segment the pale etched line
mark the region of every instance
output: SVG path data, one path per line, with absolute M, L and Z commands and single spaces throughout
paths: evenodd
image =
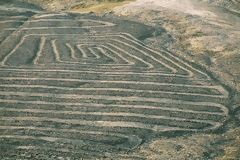
M 119 61 L 115 58 L 106 53 L 106 51 L 105 51 L 99 46 L 97 47 L 92 47 L 100 51 L 101 53 L 102 54 L 107 57 L 111 59 L 115 62 Z M 96 52 L 91 49 L 93 53 L 94 54 L 95 54 L 95 55 L 98 59 L 101 58 L 97 53 L 95 53 Z M 72 46 L 70 50 L 72 51 L 70 52 L 75 54 L 74 49 L 73 50 Z M 87 43 L 89 46 L 89 44 L 96 45 L 95 43 Z M 77 58 L 72 58 L 75 59 L 79 59 Z M 71 57 L 75 57 L 77 56 L 73 56 Z M 109 64 L 104 64 L 107 65 Z M 115 63 L 114 65 L 116 65 Z
M 126 69 L 126 67 L 132 67 L 132 65 L 126 64 L 100 64 L 96 62 L 98 62 L 97 59 L 93 58 L 90 58 L 86 59 L 81 59 L 86 61 L 81 62 L 77 61 L 76 62 L 72 61 L 61 61 L 61 63 L 47 63 L 48 67 L 53 66 L 62 68 L 61 67 L 65 68 L 63 67 L 76 67 L 76 63 L 77 64 L 78 64 L 77 66 L 81 66 L 85 68 L 90 69 L 87 67 L 93 67 L 93 62 L 94 63 L 97 63 L 94 66 L 95 67 L 98 69 L 110 69 L 115 68 L 122 69 L 122 68 Z M 146 69 L 143 67 L 136 67 L 140 69 Z M 46 66 L 45 64 L 41 64 L 38 66 Z M 85 62 L 87 61 L 92 61 L 90 62 Z M 79 58 L 78 60 L 80 60 Z M 109 68 L 110 67 L 112 68 Z
M 115 45 L 110 43 L 107 43 L 108 45 L 114 48 L 119 50 L 119 52 L 120 50 L 122 54 L 123 53 L 129 56 L 130 57 L 131 57 L 139 61 L 148 66 L 148 69 L 153 69 L 154 67 L 152 64 L 147 62 L 141 58 L 133 55 L 129 53 Z
M 78 27 L 68 26 L 56 27 L 58 26 L 54 27 L 35 27 L 29 28 L 25 27 L 19 29 L 22 31 L 31 30 L 37 30 L 52 29 L 82 29 L 97 28 L 105 27 L 107 26 L 100 25 L 98 26 L 88 26 Z M 16 28 L 14 28 L 7 28 L 4 30 L 12 30 Z
M 5 84 L 0 84 L 0 89 L 1 87 L 10 88 L 29 88 L 40 89 L 38 88 L 47 89 L 55 89 L 69 91 L 113 91 L 122 92 L 139 93 L 144 93 L 159 94 L 163 93 L 165 94 L 180 95 L 197 96 L 205 97 L 220 98 L 226 98 L 225 96 L 221 95 L 214 95 L 199 93 L 192 93 L 180 91 L 174 91 L 176 92 L 168 91 L 160 91 L 145 89 L 147 90 L 133 89 L 115 88 L 95 88 L 97 87 L 91 88 L 81 88 L 75 87 L 77 88 L 67 87 L 63 87 L 44 85 L 17 85 L 9 84 L 3 85 Z
M 58 27 L 60 26 L 51 27 L 47 26 L 49 27 L 25 27 L 19 29 L 23 31 L 28 30 L 36 30 L 51 29 L 83 29 L 96 28 L 107 27 L 105 26 L 109 27 L 106 25 L 107 26 L 103 25 L 96 25 L 94 26 L 86 26 L 78 27 L 68 26 L 64 26 Z
M 0 138 L 16 139 L 31 139 L 38 140 L 42 140 L 50 142 L 53 142 L 63 140 L 63 138 L 51 137 L 46 137 L 48 136 L 44 137 L 41 137 L 37 136 L 39 137 L 33 136 L 27 136 L 23 135 L 25 136 L 21 135 L 0 135 Z
M 122 41 L 120 41 L 115 39 L 110 39 L 110 40 L 118 42 L 116 43 L 121 43 L 129 47 L 134 48 L 134 49 L 148 57 L 149 57 L 155 61 L 159 63 L 169 69 L 174 73 L 178 72 L 177 71 L 176 69 L 163 62 L 159 60 L 153 56 L 144 52 L 141 50 L 140 50 L 137 48 Z M 138 57 L 137 58 L 138 60 L 141 59 L 140 61 L 146 64 L 147 62 Z M 107 38 L 106 37 L 101 35 L 102 36 L 91 36 L 94 37 L 99 38 L 99 37 L 103 38 Z M 153 65 L 149 63 L 148 64 L 148 65 L 153 66 Z M 192 73 L 188 73 L 190 74 L 191 77 L 192 75 Z M 112 45 L 114 44 L 109 43 L 108 44 Z M 116 36 L 120 36 L 122 35 L 118 35 Z M 117 47 L 118 46 L 114 45 L 115 46 Z M 130 56 L 133 57 L 133 55 Z M 134 56 L 135 58 L 137 57 L 135 56 Z M 105 40 L 107 39 L 102 39 Z M 118 48 L 120 49 L 119 46 Z M 123 51 L 122 48 L 121 50 Z M 161 56 L 163 57 L 162 54 Z M 139 43 L 138 45 L 140 45 Z M 155 67 L 151 67 L 153 68 Z
M 4 28 L 3 31 L 14 31 L 20 29 L 18 28 Z M 14 33 L 13 34 L 14 36 Z
M 91 156 L 93 156 L 97 155 L 106 159 L 106 158 L 125 159 L 137 160 L 144 159 L 144 157 L 139 155 L 134 154 L 128 155 L 130 154 L 123 154 L 117 153 L 113 155 L 114 154 L 105 155 L 103 156 L 101 151 L 100 153 L 96 151 L 84 150 L 66 149 L 62 148 L 58 148 L 43 146 L 45 147 L 34 146 L 30 145 L 32 146 L 27 145 L 29 146 L 16 145 L 16 148 L 14 149 L 25 150 L 34 150 L 38 152 L 40 150 L 46 151 L 47 154 L 50 151 L 55 151 L 59 153 L 60 152 L 66 153 L 70 153 L 71 155 L 75 154 L 79 154 L 84 157 L 83 155 L 85 155 L 89 156 L 91 153 Z M 133 149 L 135 148 L 130 148 Z M 129 149 L 128 147 L 127 149 Z
M 94 22 L 102 24 L 105 24 L 100 26 L 100 25 L 98 26 L 99 25 L 92 26 L 95 27 L 111 27 L 117 25 L 115 24 L 110 22 L 98 20 L 88 19 L 78 19 L 83 22 L 85 21 L 86 22 Z
M 33 61 L 33 65 L 34 63 L 35 65 L 39 63 L 38 62 L 41 56 L 41 54 L 43 50 L 44 46 L 46 42 L 46 37 L 41 37 L 41 40 L 39 46 L 38 52 L 37 52 L 35 57 Z
M 134 41 L 130 39 L 125 36 L 122 37 L 126 39 L 127 39 L 133 42 L 134 43 L 139 45 L 145 48 L 146 49 L 151 51 L 161 56 L 166 59 L 167 59 L 171 61 L 170 59 L 164 56 L 152 49 L 143 45 L 140 44 L 143 43 L 130 34 L 126 33 L 121 33 L 121 34 L 130 36 L 131 38 L 135 40 L 136 41 Z M 167 54 L 179 62 L 180 62 L 193 70 L 201 74 L 210 79 L 211 79 L 207 74 L 193 67 L 179 58 L 175 56 L 174 56 L 170 53 L 163 50 L 160 50 L 163 52 Z M 180 66 L 179 64 L 178 66 Z
M 185 87 L 193 88 L 210 89 L 214 89 L 219 90 L 219 87 L 221 88 L 222 86 L 215 86 L 197 85 L 179 84 L 171 83 L 167 83 L 149 82 L 145 82 L 133 80 L 131 81 L 119 81 L 101 80 L 87 80 L 79 79 L 61 78 L 51 78 L 27 77 L 0 77 L 0 79 L 5 80 L 34 80 L 32 81 L 39 80 L 61 81 L 78 82 L 89 83 L 87 82 L 96 83 L 109 83 L 124 84 L 128 84 L 149 85 L 164 86 L 168 86 Z
M 133 62 L 132 62 L 126 58 L 122 56 L 122 55 L 115 51 L 111 49 L 104 45 L 100 45 L 101 49 L 101 51 L 104 51 L 101 53 L 106 53 L 104 54 L 108 53 L 102 49 L 105 48 L 103 49 L 107 50 L 114 54 L 126 63 L 132 65 L 136 64 Z M 117 59 L 115 60 L 120 61 L 116 58 L 113 59 Z
M 89 48 L 90 53 L 91 53 L 98 59 L 102 58 L 93 50 L 93 49 L 89 47 L 88 50 Z
M 63 33 L 64 34 L 56 33 L 28 33 L 25 35 L 33 36 L 33 35 L 37 36 L 35 35 L 42 36 L 67 36 L 65 35 L 70 36 L 75 36 L 73 37 L 80 36 L 83 38 L 86 38 L 98 36 L 104 36 L 101 34 L 95 34 L 97 33 L 91 34 L 90 33 L 83 35 L 84 34 L 74 33 L 65 33 L 67 34 Z M 106 37 L 114 36 L 118 36 L 123 34 L 125 33 L 119 32 L 115 33 L 117 34 L 106 33 Z
M 56 59 L 57 62 L 60 62 L 64 64 L 80 64 L 78 63 L 83 64 L 79 62 L 64 61 L 61 60 L 59 51 L 58 50 L 56 44 L 56 40 L 53 40 L 52 43 L 52 45 Z M 73 53 L 71 49 L 71 56 L 72 58 L 72 56 L 76 58 L 74 54 L 76 52 Z M 84 56 L 87 56 L 84 51 L 82 52 Z M 83 57 L 86 58 L 88 57 Z M 74 48 L 70 48 L 72 49 Z
M 59 13 L 49 13 L 45 14 L 47 13 L 43 14 L 38 15 L 40 14 L 38 14 L 33 16 L 34 19 L 41 18 L 49 17 L 54 16 L 67 16 L 67 13 L 61 12 Z
M 23 150 L 22 149 L 26 150 L 30 150 L 33 149 L 31 150 L 38 148 L 36 146 L 30 145 L 20 145 L 19 147 L 19 145 L 14 149 L 19 149 Z
M 57 21 L 64 22 L 62 21 L 67 22 L 93 22 L 98 23 L 103 25 L 97 25 L 87 26 L 83 26 L 84 28 L 88 28 L 103 27 L 108 27 L 115 26 L 116 24 L 104 21 L 89 19 L 77 19 L 73 20 L 67 19 L 32 19 L 34 20 L 30 20 L 26 22 L 59 22 Z M 40 28 L 45 29 L 48 27 L 29 27 L 32 28 Z M 72 26 L 62 26 L 65 27 L 72 28 Z M 62 28 L 60 27 L 51 27 L 54 28 Z M 80 28 L 82 28 L 81 26 Z
M 0 24 L 8 23 L 19 22 L 23 22 L 25 21 L 17 20 L 3 20 L 5 21 L 0 21 Z
M 139 52 L 155 61 L 169 69 L 174 73 L 178 72 L 177 71 L 176 69 L 159 60 L 157 59 L 153 56 L 147 53 L 146 53 L 139 49 L 134 46 L 128 44 L 122 41 L 117 40 L 113 39 L 110 40 L 117 42 L 118 43 L 124 44 L 124 45 L 134 49 Z M 150 68 L 155 68 L 156 66 L 155 67 L 152 63 Z M 145 63 L 151 64 L 149 63 L 145 61 Z
M 185 82 L 188 82 L 193 85 L 203 85 L 207 86 L 207 85 L 211 86 L 212 85 L 212 81 L 205 80 L 201 79 L 195 79 L 193 78 L 185 79 L 185 77 L 180 77 L 176 76 L 172 77 L 173 76 L 167 75 L 162 74 L 160 75 L 165 77 L 159 77 L 158 73 L 152 72 L 133 72 L 124 70 L 125 73 L 121 73 L 123 72 L 122 70 L 118 70 L 118 72 L 112 71 L 104 71 L 106 70 L 100 71 L 84 70 L 80 71 L 74 70 L 62 70 L 58 69 L 50 70 L 46 70 L 43 68 L 42 70 L 38 70 L 31 68 L 30 70 L 28 69 L 10 69 L 10 67 L 4 70 L 0 68 L 0 70 L 2 77 L 10 77 L 9 76 L 9 74 L 14 75 L 12 74 L 16 73 L 15 76 L 22 74 L 25 74 L 26 76 L 31 74 L 31 76 L 38 74 L 42 75 L 43 74 L 45 73 L 50 75 L 58 73 L 58 72 L 64 75 L 66 74 L 64 73 L 70 73 L 75 75 L 78 74 L 86 75 L 99 74 L 103 75 L 106 77 L 123 77 L 132 78 L 132 76 L 137 76 L 140 78 L 158 78 L 159 82 L 163 80 L 165 80 L 165 78 L 171 78 L 173 79 L 182 78 L 180 79 L 185 81 L 182 83 L 180 80 L 180 83 L 176 82 L 175 84 L 186 84 Z M 5 76 L 4 74 L 5 72 Z
M 7 18 L 12 19 L 23 19 L 21 18 L 25 19 L 30 18 L 28 16 L 20 15 L 18 16 L 9 16 L 11 17 L 7 16 Z
M 58 62 L 62 62 L 60 56 L 59 52 L 57 48 L 56 43 L 57 40 L 55 39 L 56 40 L 51 40 L 51 43 L 55 57 L 55 60 Z
M 152 66 L 152 64 L 147 62 L 141 58 L 133 55 L 120 48 L 113 44 L 109 43 L 106 44 L 109 45 L 115 48 L 116 48 L 122 52 L 129 55 L 130 57 L 134 57 L 133 58 L 138 60 L 147 65 L 149 69 L 151 69 L 155 68 L 153 64 Z M 143 53 L 144 55 L 149 57 L 158 62 L 159 63 L 160 63 L 167 68 L 171 70 L 172 70 L 172 72 L 176 73 L 177 71 L 177 70 L 169 66 L 165 66 L 167 65 L 162 63 L 164 62 L 162 62 L 150 55 L 142 51 L 135 47 L 131 46 L 126 43 L 122 42 L 123 43 L 125 44 L 123 45 L 128 45 L 130 47 L 135 49 L 139 52 Z M 117 43 L 121 43 L 121 41 L 118 41 L 119 42 Z M 111 40 L 113 41 L 117 41 L 117 40 Z M 103 40 L 105 40 L 104 38 Z
M 121 43 L 129 47 L 133 48 L 139 52 L 144 54 L 145 56 L 149 57 L 153 60 L 164 66 L 169 69 L 174 73 L 178 72 L 177 71 L 176 69 L 159 60 L 157 59 L 153 56 L 147 53 L 142 51 L 137 48 L 122 41 L 117 40 L 113 39 L 111 40 L 113 41 L 117 41 L 115 42 Z M 153 66 L 151 63 L 153 69 L 154 68 L 157 66 Z
M 59 129 L 54 128 L 44 127 L 26 126 L 0 126 L 0 129 L 13 130 L 23 129 L 28 130 L 46 131 L 62 132 L 69 133 L 74 133 L 87 134 L 98 135 L 113 136 L 123 138 L 127 138 L 129 142 L 137 142 L 139 143 L 143 140 L 136 136 L 132 135 L 128 135 L 117 133 L 104 132 L 96 131 L 77 130 L 75 129 L 67 129 L 57 128 Z
M 76 62 L 78 64 L 78 66 L 82 66 L 83 69 L 86 68 L 90 70 L 100 70 L 98 69 L 107 70 L 118 69 L 120 71 L 124 71 L 128 72 L 129 70 L 132 71 L 134 67 L 140 70 L 146 70 L 146 67 L 143 67 L 133 66 L 129 64 L 102 64 L 96 63 L 96 61 L 96 59 L 90 58 L 86 59 L 84 59 L 82 60 L 88 61 L 92 61 L 91 63 L 85 62 L 80 62 L 82 63 L 77 62 L 62 61 L 62 63 L 48 63 L 47 62 L 47 67 L 55 67 L 62 68 L 69 67 L 73 67 L 73 70 L 76 66 Z M 46 66 L 45 64 L 43 64 L 39 66 Z M 97 64 L 95 65 L 92 64 L 95 63 Z M 124 69 L 126 70 L 123 70 Z
M 161 54 L 151 49 L 150 48 L 143 45 L 142 46 L 142 42 L 137 39 L 130 34 L 126 33 L 120 33 L 120 35 L 118 34 L 108 34 L 105 36 L 99 35 L 95 35 L 91 37 L 101 37 L 106 38 L 106 36 L 112 36 L 119 37 L 119 36 L 136 44 L 144 48 L 157 54 L 168 61 L 172 62 L 173 63 L 177 66 L 186 71 L 187 73 L 188 71 L 189 77 L 193 76 L 193 73 L 189 70 L 188 70 L 185 68 L 181 66 L 165 56 L 164 56 Z M 201 71 L 196 69 L 184 62 L 180 59 L 165 51 L 163 52 L 166 53 L 173 58 L 194 70 L 208 77 L 209 79 L 209 76 L 205 73 L 201 72 Z M 131 37 L 132 39 L 127 38 L 126 36 L 121 36 L 123 35 L 127 35 Z M 135 40 L 132 40 L 133 39 Z
M 81 150 L 60 148 L 48 147 L 46 146 L 42 147 L 30 145 L 10 145 L 12 146 L 16 146 L 15 149 L 20 150 L 25 150 L 30 151 L 28 150 L 33 150 L 37 152 L 42 151 L 46 151 L 44 152 L 49 153 L 49 151 L 55 151 L 59 153 L 59 152 L 66 153 L 70 153 L 71 155 L 75 154 L 79 154 L 81 155 L 79 156 L 84 158 L 84 155 L 88 157 L 89 157 L 90 154 L 92 157 L 97 155 L 97 156 L 106 158 L 115 159 L 127 159 L 136 160 L 145 159 L 144 157 L 139 155 L 134 154 L 128 155 L 130 154 L 122 154 L 118 153 L 106 155 L 103 156 L 101 152 L 87 150 Z M 126 149 L 130 149 L 129 147 Z M 132 149 L 136 148 L 134 147 L 135 148 L 130 148 Z
M 155 53 L 171 62 L 175 63 L 175 65 L 179 66 L 177 67 L 182 67 L 182 69 L 183 69 L 189 73 L 189 76 L 187 77 L 192 77 L 193 73 L 185 68 L 176 63 L 168 58 L 155 51 L 150 49 L 150 48 L 144 46 L 136 42 L 140 41 L 138 40 L 134 41 L 131 39 L 126 38 L 126 36 L 122 36 L 122 37 L 133 42 L 134 43 L 143 47 L 146 49 L 150 50 Z M 168 53 L 171 57 L 176 59 L 189 67 L 190 67 L 195 70 L 202 73 L 203 74 L 208 76 L 208 75 L 200 71 L 195 69 L 191 66 L 187 64 L 178 58 L 177 57 L 173 57 L 172 55 Z M 101 36 L 91 36 L 94 37 L 102 37 L 106 38 L 106 36 L 108 36 L 108 35 L 105 36 L 99 35 Z M 119 36 L 120 36 L 122 35 L 117 35 L 115 34 L 114 36 Z M 111 36 L 112 36 L 114 35 L 109 34 L 110 37 Z M 135 39 L 137 38 L 132 37 Z M 173 70 L 175 69 L 173 68 L 172 68 Z M 159 62 L 161 62 L 160 60 Z M 169 65 L 168 67 L 170 67 Z
M 224 95 L 224 93 L 221 93 L 221 91 L 222 86 L 214 86 L 198 85 L 194 85 L 180 84 L 166 83 L 150 82 L 134 81 L 136 80 L 128 81 L 122 81 L 98 80 L 89 80 L 75 79 L 57 78 L 41 78 L 35 77 L 37 78 L 31 77 L 0 77 L 1 80 L 25 80 L 34 81 L 38 80 L 45 81 L 47 80 L 52 81 L 60 81 L 75 82 L 92 83 L 104 83 L 121 84 L 129 84 L 148 85 L 163 86 L 167 86 L 184 87 L 192 88 L 209 89 L 214 89 L 219 91 L 222 95 L 224 97 L 228 97 L 228 95 Z
M 5 66 L 6 61 L 16 52 L 19 47 L 23 44 L 25 40 L 28 36 L 26 35 L 22 37 L 20 41 L 10 52 L 11 53 L 9 53 L 5 56 L 1 62 L 1 65 L 4 66 Z
M 51 110 L 33 109 L 28 109 L 10 108 L 0 108 L 0 111 L 15 112 L 34 113 L 41 113 L 46 114 L 50 113 L 59 114 L 71 115 L 75 115 L 84 116 L 82 115 L 96 116 L 119 117 L 128 117 L 132 118 L 133 117 L 150 119 L 165 120 L 173 120 L 173 121 L 181 123 L 188 122 L 202 123 L 209 124 L 213 126 L 219 125 L 221 123 L 211 120 L 193 119 L 174 117 L 163 116 L 155 115 L 143 114 L 135 113 L 117 112 L 96 112 L 98 111 L 93 112 L 89 112 L 71 111 L 65 111 Z
M 33 16 L 34 19 L 41 18 L 49 17 L 54 16 L 67 16 L 67 13 L 61 12 L 59 13 L 49 13 L 39 14 L 41 15 L 38 14 Z
M 86 142 L 84 140 L 71 138 L 62 138 L 47 136 L 36 136 L 22 135 L 18 135 L 15 134 L 11 135 L 0 135 L 1 140 L 2 138 L 7 139 L 5 138 L 10 139 L 14 139 L 29 140 L 40 140 L 48 142 L 63 142 L 67 143 L 73 141 L 79 146 L 85 146 L 86 144 Z
M 101 44 L 98 45 L 100 46 L 95 48 L 98 48 L 105 56 L 110 57 L 110 58 L 115 60 L 115 62 L 116 62 L 120 61 L 118 59 L 111 56 L 105 51 L 104 50 L 103 48 L 105 48 L 105 50 L 107 50 L 118 56 L 122 60 L 127 63 L 131 65 L 135 64 L 133 63 L 135 62 L 132 62 L 126 58 L 122 56 L 122 55 L 106 46 L 107 45 Z M 96 45 L 96 43 L 88 42 L 84 43 L 89 45 L 93 44 L 91 45 Z M 115 64 L 103 64 L 106 65 L 117 65 Z M 128 52 L 127 55 L 129 55 Z M 80 44 L 83 45 L 85 44 Z M 123 65 L 125 64 L 120 64 Z
M 142 53 L 147 56 L 154 60 L 155 61 L 169 69 L 174 73 L 177 73 L 177 69 L 176 69 L 172 67 L 166 63 L 160 60 L 159 60 L 152 55 L 143 51 L 132 45 L 130 45 L 125 42 L 119 40 L 113 39 L 112 40 L 117 42 L 120 43 L 121 43 L 129 47 L 133 48 L 141 53 Z M 160 57 L 162 57 L 168 61 L 174 64 L 180 68 L 186 71 L 187 73 L 188 71 L 189 77 L 192 77 L 193 75 L 194 74 L 190 71 L 177 64 L 173 61 L 160 54 L 159 53 L 157 54 L 162 56 Z M 139 44 L 139 46 L 144 47 L 144 46 Z
M 205 73 L 201 71 L 194 68 L 188 64 L 184 62 L 180 59 L 177 57 L 175 57 L 171 54 L 165 51 L 162 52 L 166 53 L 173 58 L 181 62 L 185 65 L 194 70 L 204 75 L 209 79 L 209 76 Z M 107 35 L 103 37 L 112 36 L 119 36 L 119 34 L 125 35 L 129 35 L 128 36 L 132 37 L 132 39 L 136 40 L 134 41 L 130 39 L 125 36 L 122 36 L 122 37 L 131 41 L 134 43 L 139 45 L 140 44 L 136 42 L 140 42 L 140 41 L 136 39 L 136 38 L 129 34 L 125 33 L 118 33 L 118 35 L 114 34 L 105 34 Z M 75 36 L 79 34 L 27 34 L 30 35 L 56 35 L 60 36 L 63 35 L 61 36 L 66 35 L 75 35 Z M 142 45 L 142 47 L 143 47 L 156 53 L 164 58 L 164 57 L 166 58 L 168 58 L 164 56 L 153 50 L 148 47 L 146 47 Z M 185 77 L 189 77 L 191 76 L 187 76 Z
M 80 60 L 82 58 L 77 58 L 76 55 L 74 48 L 68 43 L 66 43 L 66 45 L 69 49 L 71 54 L 71 58 L 76 60 Z M 63 61 L 61 61 L 61 63 L 66 64 L 82 64 L 86 65 L 87 64 L 92 65 L 92 63 L 88 63 L 84 62 L 85 63 L 79 62 Z M 95 55 L 97 59 L 101 58 L 100 56 L 95 53 L 95 51 L 91 50 L 94 55 Z M 87 53 L 86 55 L 85 51 L 81 50 L 81 49 L 80 47 L 81 53 L 83 53 L 84 58 L 87 58 Z M 103 64 L 106 66 L 115 66 L 115 64 Z M 122 64 L 120 65 L 127 66 L 126 64 Z M 82 46 L 86 44 L 80 44 Z
M 32 96 L 41 97 L 53 98 L 70 99 L 74 100 L 87 99 L 105 100 L 130 101 L 149 102 L 163 103 L 167 103 L 171 104 L 175 102 L 175 103 L 182 104 L 196 105 L 205 106 L 216 106 L 221 109 L 224 113 L 228 114 L 228 108 L 222 105 L 217 103 L 207 102 L 193 102 L 181 100 L 177 100 L 162 98 L 149 98 L 133 96 L 126 97 L 116 96 L 95 95 L 87 95 L 69 94 L 60 94 L 44 93 L 26 92 L 8 92 L 0 91 L 0 95 L 7 96 L 11 96 L 15 95 L 19 96 L 23 96 L 34 97 Z
M 72 125 L 76 124 L 80 125 L 84 125 L 100 127 L 108 127 L 112 128 L 113 127 L 130 128 L 134 128 L 145 129 L 154 131 L 158 132 L 173 131 L 199 131 L 196 129 L 182 128 L 176 127 L 172 127 L 160 125 L 156 125 L 148 124 L 137 122 L 116 121 L 91 121 L 75 119 L 61 119 L 57 118 L 39 117 L 0 117 L 0 120 L 5 121 L 11 121 L 15 120 L 20 121 L 25 121 L 42 122 L 49 121 L 58 123 L 62 123 Z
M 200 73 L 206 75 L 204 76 L 210 77 L 208 75 L 202 72 L 201 71 L 194 68 L 188 64 L 184 62 L 180 59 L 176 57 L 175 57 L 171 54 L 165 51 L 163 51 L 172 57 L 173 58 L 178 59 L 176 60 L 180 61 L 192 69 Z M 28 34 L 31 35 L 77 35 L 75 34 Z M 140 40 L 137 40 L 136 38 L 129 34 L 125 33 L 121 33 L 121 34 L 125 35 L 123 34 L 131 36 L 134 40 L 135 38 L 135 41 L 131 40 L 136 43 Z M 152 50 L 150 48 L 143 46 L 144 48 Z M 109 34 L 110 36 L 115 35 L 117 34 L 111 34 L 113 35 Z M 125 37 L 127 36 L 123 36 L 124 38 L 129 39 Z M 162 54 L 160 54 L 157 52 L 160 56 Z M 108 35 L 107 33 L 106 35 Z
M 92 59 L 99 59 L 100 57 L 96 52 L 95 54 L 95 50 L 94 52 L 91 48 L 92 47 L 87 45 L 92 45 L 88 43 L 86 44 L 78 44 L 78 45 L 82 50 L 81 51 L 85 51 L 81 48 L 84 47 L 90 52 L 87 53 L 90 53 L 95 56 L 94 58 L 90 57 Z M 84 55 L 83 53 L 84 57 L 82 58 L 88 58 L 89 56 L 88 57 L 86 52 L 83 52 L 86 54 Z
M 30 151 L 28 150 L 33 150 L 37 152 L 39 152 L 39 150 L 42 151 L 46 151 L 46 153 L 49 153 L 49 151 L 55 151 L 59 153 L 60 152 L 66 153 L 77 154 L 81 154 L 81 157 L 83 153 L 84 154 L 88 155 L 93 152 L 89 151 L 87 151 L 87 152 L 83 150 L 79 150 L 75 151 L 76 150 L 71 150 L 63 148 L 45 147 L 47 146 L 42 147 L 29 145 L 25 146 L 27 145 L 10 145 L 13 146 L 17 146 L 13 149 L 18 150 L 25 150 Z M 8 136 L 3 138 L 7 138 L 11 139 L 12 135 L 6 135 Z M 21 140 L 21 138 L 20 137 L 16 138 Z M 95 154 L 97 152 L 94 152 L 94 156 Z M 14 139 L 13 137 L 12 139 Z
M 62 105 L 66 107 L 66 108 L 73 109 L 77 109 L 83 107 L 87 107 L 85 106 L 97 108 L 104 107 L 126 108 L 145 109 L 151 109 L 169 111 L 179 112 L 192 113 L 199 114 L 218 115 L 227 116 L 228 112 L 224 107 L 220 107 L 215 105 L 209 105 L 209 107 L 213 107 L 217 108 L 221 110 L 221 112 L 213 111 L 215 112 L 209 111 L 205 111 L 207 110 L 202 111 L 198 111 L 194 110 L 194 106 L 196 108 L 199 106 L 205 106 L 203 105 L 195 104 L 191 104 L 184 102 L 185 103 L 180 103 L 175 100 L 172 100 L 172 104 L 168 101 L 163 101 L 159 104 L 170 104 L 188 105 L 192 105 L 193 110 L 187 109 L 180 109 L 176 107 L 172 107 L 172 108 L 167 107 L 144 105 L 120 105 L 122 104 L 114 105 L 115 104 L 109 105 L 105 104 L 93 103 L 79 103 L 61 102 L 57 102 L 37 101 L 31 101 L 13 100 L 14 99 L 8 100 L 4 99 L 0 99 L 0 103 L 21 104 L 41 105 Z M 65 106 L 70 106 L 68 107 Z
M 134 65 L 135 63 L 122 56 L 121 54 L 110 48 L 104 45 L 101 45 L 101 47 L 106 49 L 107 50 L 108 50 L 119 57 L 127 63 L 131 65 Z M 128 56 L 131 54 L 127 54 Z M 131 55 L 130 57 L 132 57 Z
M 89 69 L 84 71 L 85 70 L 79 71 L 81 70 L 76 70 L 58 69 L 42 69 L 26 68 L 12 68 L 8 67 L 10 68 L 0 68 L 0 71 L 16 71 L 33 72 L 58 72 L 81 73 L 94 73 L 114 75 L 116 74 L 117 75 L 138 75 L 155 76 L 168 76 L 172 77 L 189 78 L 184 75 L 172 74 L 157 72 L 142 72 L 124 71 L 124 73 L 120 70 L 117 71 L 119 72 L 112 71 L 114 72 L 106 71 L 94 71 Z M 202 79 L 198 79 L 196 80 L 200 80 Z
M 99 46 L 95 48 L 100 51 L 103 55 L 109 58 L 115 62 L 116 64 L 118 61 L 119 60 L 109 54 L 100 46 Z
M 82 48 L 82 44 L 78 45 L 77 46 L 77 47 L 82 54 L 82 58 L 88 58 L 87 54 L 86 53 Z
M 77 59 L 76 54 L 74 49 L 71 45 L 70 43 L 66 43 L 66 45 L 69 49 L 71 54 L 71 58 L 73 59 Z

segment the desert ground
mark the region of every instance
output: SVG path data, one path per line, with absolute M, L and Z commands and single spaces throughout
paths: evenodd
M 94 0 L 0 0 L 0 133 L 0 159 L 6 160 L 25 159 L 57 159 L 61 160 L 84 159 L 112 159 L 189 160 L 240 160 L 240 16 L 240 2 L 236 0 L 225 1 L 221 0 L 180 0 L 129 0 L 125 1 L 107 0 L 98 1 Z

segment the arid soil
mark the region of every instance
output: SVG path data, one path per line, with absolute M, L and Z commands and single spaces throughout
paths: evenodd
M 115 9 L 115 13 L 122 16 L 127 16 L 142 22 L 154 26 L 162 26 L 167 33 L 158 35 L 144 40 L 146 44 L 156 48 L 165 48 L 178 54 L 189 60 L 202 65 L 213 73 L 225 83 L 236 90 L 235 101 L 235 107 L 233 107 L 233 113 L 238 120 L 235 123 L 239 124 L 239 111 L 240 98 L 238 92 L 240 89 L 240 59 L 239 55 L 240 49 L 240 18 L 239 14 L 240 8 L 240 2 L 236 1 L 213 1 L 201 3 L 198 1 L 188 0 L 182 1 L 168 0 L 150 1 L 138 0 L 122 7 Z M 152 149 L 145 149 L 141 150 L 151 159 L 209 159 L 239 159 L 239 128 L 225 132 L 220 137 L 214 134 L 202 135 L 194 135 L 190 137 L 185 137 L 174 139 L 170 139 L 158 140 L 148 146 Z M 207 152 L 209 157 L 203 158 Z M 179 150 L 178 146 L 184 148 Z M 189 149 L 193 146 L 193 150 Z
M 240 35 L 239 2 L 235 0 L 229 1 L 202 1 L 184 0 L 180 2 L 175 0 L 138 0 L 133 2 L 85 1 L 78 1 L 38 0 L 30 1 L 24 0 L 14 1 L 0 2 L 0 49 L 0 159 L 154 159 L 158 160 L 173 159 L 214 159 L 219 160 L 240 159 L 240 80 L 240 64 L 239 49 Z

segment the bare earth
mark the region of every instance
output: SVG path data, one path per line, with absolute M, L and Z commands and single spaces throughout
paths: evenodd
M 218 0 L 214 1 L 174 0 L 138 0 L 133 2 L 85 1 L 71 0 L 57 1 L 36 0 L 32 1 L 22 0 L 19 1 L 0 2 L 0 111 L 0 159 L 154 159 L 158 160 L 173 159 L 214 159 L 219 160 L 240 159 L 240 76 L 240 59 L 239 55 L 240 29 L 239 3 L 237 0 L 225 1 Z

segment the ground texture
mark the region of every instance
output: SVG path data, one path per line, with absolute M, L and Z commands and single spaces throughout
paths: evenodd
M 88 159 L 106 158 L 113 159 L 144 159 L 149 157 L 159 159 L 158 155 L 162 155 L 161 159 L 172 157 L 179 157 L 178 153 L 182 153 L 195 144 L 206 144 L 206 140 L 222 143 L 217 135 L 211 137 L 207 135 L 199 137 L 194 134 L 225 133 L 230 127 L 234 128 L 239 120 L 235 114 L 238 106 L 235 106 L 235 91 L 220 80 L 204 67 L 188 61 L 174 53 L 164 49 L 151 48 L 140 40 L 163 34 L 163 29 L 158 26 L 150 26 L 116 17 L 112 15 L 97 16 L 93 14 L 82 14 L 62 12 L 58 13 L 43 12 L 36 8 L 37 11 L 21 9 L 17 6 L 12 6 L 8 9 L 2 7 L 0 14 L 0 26 L 1 30 L 0 39 L 0 122 L 0 159 L 77 159 L 81 158 Z M 204 157 L 215 157 L 221 149 L 212 152 L 203 150 Z M 180 142 L 176 145 L 179 140 L 179 136 L 189 136 L 184 138 L 184 145 Z M 220 138 L 227 140 L 231 135 L 230 131 Z M 162 138 L 160 142 L 151 143 L 158 138 Z M 190 154 L 188 158 L 198 158 Z M 164 145 L 162 149 L 154 147 Z M 231 132 L 239 132 L 237 129 Z M 194 150 L 189 150 L 194 154 Z M 184 154 L 181 158 L 186 158 Z

